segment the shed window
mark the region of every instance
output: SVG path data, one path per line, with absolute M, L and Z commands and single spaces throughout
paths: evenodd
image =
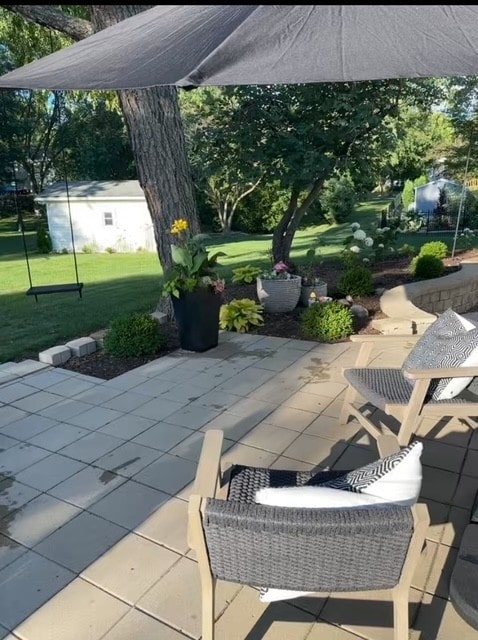
M 103 217 L 104 215 L 104 225 L 107 226 L 112 226 L 113 224 L 113 213 L 111 212 L 104 212 Z

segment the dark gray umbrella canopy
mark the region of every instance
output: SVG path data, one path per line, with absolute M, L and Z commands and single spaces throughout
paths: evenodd
M 199 6 L 158 6 L 102 31 L 68 48 L 0 77 L 0 87 L 44 89 L 100 89 L 141 88 L 160 85 L 186 86 L 303 83 L 478 74 L 478 6 L 454 5 L 289 5 L 285 6 L 247 5 Z

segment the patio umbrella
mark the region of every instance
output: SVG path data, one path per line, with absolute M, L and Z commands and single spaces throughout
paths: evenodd
M 478 73 L 478 6 L 474 5 L 274 5 L 206 5 L 202 6 L 170 5 L 157 6 L 106 29 L 69 47 L 0 77 L 0 87 L 9 88 L 56 89 L 123 89 L 167 85 L 187 86 L 332 82 L 411 77 L 470 75 Z

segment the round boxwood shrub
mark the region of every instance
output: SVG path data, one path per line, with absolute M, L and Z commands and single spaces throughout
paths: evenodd
M 436 278 L 442 276 L 444 272 L 444 266 L 442 260 L 432 255 L 422 255 L 414 258 L 411 263 L 411 271 L 414 276 L 421 279 L 427 279 Z
M 106 352 L 118 357 L 135 357 L 156 354 L 164 344 L 164 339 L 160 332 L 159 326 L 156 320 L 148 314 L 133 314 L 133 315 L 117 318 L 112 321 L 107 334 L 104 339 L 104 348 Z
M 445 242 L 441 241 L 433 241 L 424 244 L 421 248 L 419 252 L 419 256 L 433 256 L 441 260 L 447 257 L 448 252 L 448 248 Z
M 347 337 L 353 333 L 353 316 L 350 310 L 338 302 L 334 301 L 327 303 L 316 303 L 303 312 L 302 319 L 302 331 L 305 336 L 309 338 L 314 338 L 324 342 L 332 342 Z
M 343 295 L 347 295 L 359 297 L 370 295 L 374 290 L 372 274 L 370 270 L 365 267 L 360 265 L 355 266 L 346 270 L 342 276 L 337 286 L 339 292 Z

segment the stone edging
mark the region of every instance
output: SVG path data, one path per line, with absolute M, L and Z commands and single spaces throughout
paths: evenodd
M 380 309 L 389 317 L 372 321 L 372 327 L 384 334 L 422 334 L 429 325 L 436 319 L 436 315 L 450 307 L 460 313 L 465 313 L 478 304 L 478 264 L 473 262 L 463 262 L 460 270 L 447 276 L 398 286 L 385 292 L 380 299 Z

